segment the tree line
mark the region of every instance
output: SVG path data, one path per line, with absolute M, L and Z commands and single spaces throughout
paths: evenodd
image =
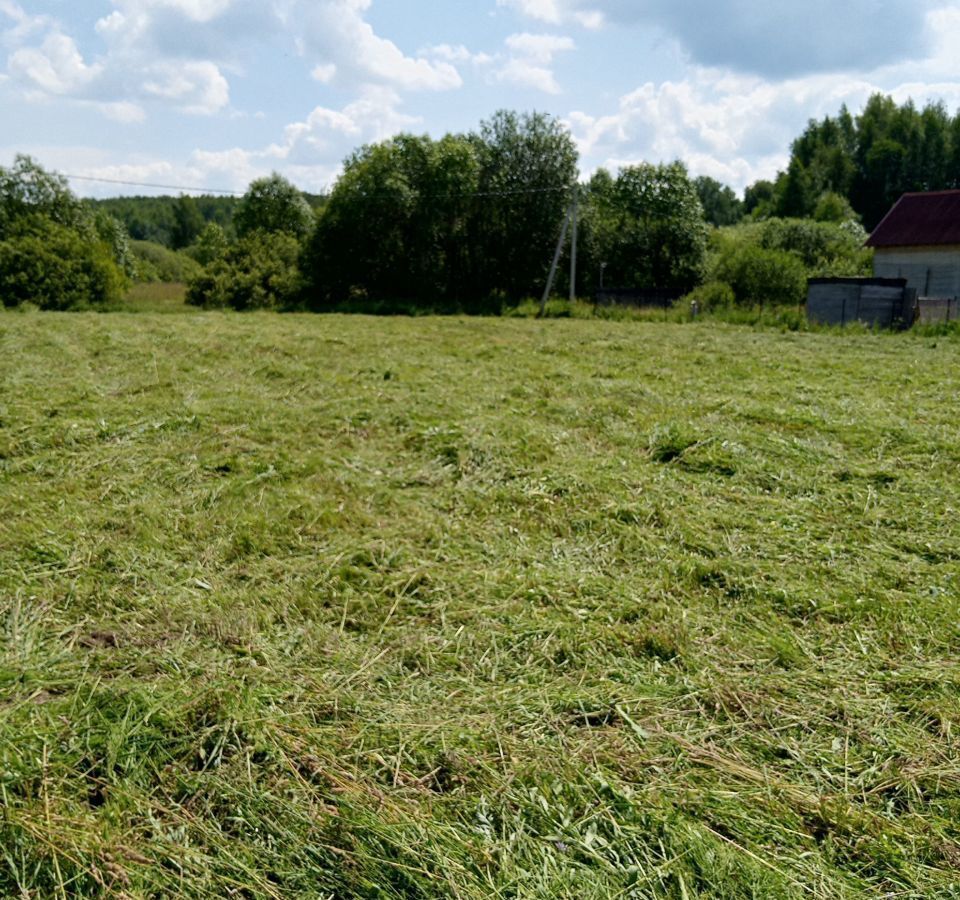
M 844 105 L 837 115 L 809 122 L 803 133 L 793 142 L 789 165 L 775 180 L 757 182 L 745 191 L 743 212 L 759 219 L 767 216 L 831 218 L 841 214 L 844 207 L 850 208 L 870 232 L 903 193 L 960 188 L 960 112 L 951 117 L 943 103 L 931 103 L 919 110 L 911 100 L 899 106 L 892 98 L 879 94 L 872 96 L 861 113 L 854 117 Z
M 555 117 L 500 111 L 471 132 L 435 138 L 407 134 L 357 149 L 345 162 L 342 175 L 328 196 L 307 195 L 277 174 L 255 181 L 243 197 L 120 198 L 95 203 L 78 201 L 63 180 L 24 156 L 0 173 L 0 291 L 6 306 L 28 301 L 56 309 L 117 298 L 127 278 L 187 281 L 189 303 L 212 307 L 379 311 L 498 312 L 542 291 L 562 221 L 576 208 L 580 251 L 575 294 L 590 297 L 600 285 L 658 289 L 678 297 L 694 290 L 703 304 L 773 302 L 776 296 L 794 301 L 810 274 L 859 274 L 870 271 L 862 224 L 874 225 L 903 190 L 955 186 L 960 178 L 960 114 L 952 120 L 940 105 L 917 108 L 876 95 L 857 118 L 843 108 L 837 116 L 811 122 L 793 145 L 790 165 L 776 179 L 752 184 L 741 199 L 732 189 L 708 177 L 692 179 L 681 163 L 631 165 L 615 173 L 600 169 L 585 183 L 579 183 L 577 150 L 571 135 Z M 564 267 L 557 290 L 570 289 Z

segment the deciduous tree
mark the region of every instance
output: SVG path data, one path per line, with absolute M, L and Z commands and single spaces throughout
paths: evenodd
M 313 212 L 300 191 L 290 182 L 275 172 L 271 176 L 253 181 L 234 214 L 234 225 L 238 236 L 243 237 L 255 231 L 287 233 L 302 241 L 307 237 L 314 223 Z

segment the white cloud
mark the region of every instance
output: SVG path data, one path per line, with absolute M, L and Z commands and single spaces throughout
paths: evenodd
M 497 0 L 497 6 L 514 8 L 522 14 L 542 22 L 553 25 L 559 25 L 564 20 L 565 14 L 558 0 Z
M 0 0 L 0 13 L 14 22 L 13 27 L 8 27 L 0 33 L 0 45 L 11 47 L 17 47 L 26 39 L 33 34 L 47 30 L 53 27 L 53 20 L 46 16 L 29 14 L 18 4 L 10 0 Z
M 169 101 L 188 114 L 199 115 L 209 115 L 217 112 L 229 105 L 229 84 L 216 65 L 210 62 L 199 62 L 177 63 L 167 62 L 158 64 L 148 69 L 148 77 L 141 86 L 146 94 Z
M 556 53 L 575 49 L 575 44 L 571 38 L 563 36 L 543 34 L 522 33 L 510 35 L 505 42 L 509 50 L 518 55 L 537 63 L 549 64 Z
M 23 48 L 12 54 L 8 62 L 9 71 L 33 88 L 50 94 L 63 95 L 81 91 L 102 73 L 102 65 L 87 65 L 73 40 L 61 33 L 52 33 L 47 36 L 38 48 Z
M 453 60 L 438 54 L 407 55 L 392 41 L 376 33 L 366 18 L 372 0 L 111 0 L 113 8 L 92 24 L 106 49 L 93 63 L 85 61 L 73 36 L 68 36 L 53 20 L 30 16 L 13 0 L 0 0 L 0 12 L 14 22 L 3 38 L 15 48 L 7 64 L 12 80 L 34 96 L 52 95 L 80 102 L 98 102 L 105 113 L 122 121 L 139 121 L 132 109 L 147 110 L 159 104 L 193 115 L 212 115 L 229 110 L 231 92 L 228 77 L 242 76 L 250 55 L 244 52 L 273 35 L 306 58 L 314 81 L 360 91 L 371 85 L 398 91 L 432 91 L 456 89 L 463 84 Z
M 573 50 L 576 46 L 571 38 L 557 35 L 521 33 L 508 36 L 505 42 L 508 52 L 507 58 L 494 77 L 496 81 L 505 82 L 555 95 L 561 93 L 561 89 L 552 69 L 553 58 L 557 53 Z
M 135 6 L 141 8 L 149 6 L 161 9 L 169 9 L 179 13 L 189 20 L 198 23 L 207 23 L 220 16 L 230 8 L 233 0 L 137 0 Z
M 396 92 L 386 88 L 367 87 L 357 99 L 338 110 L 324 107 L 316 107 L 305 120 L 288 125 L 284 130 L 281 141 L 258 150 L 235 148 L 222 151 L 197 150 L 192 153 L 190 165 L 183 177 L 192 179 L 191 184 L 225 184 L 243 191 L 249 182 L 281 166 L 285 175 L 305 190 L 320 191 L 329 189 L 339 173 L 342 160 L 359 144 L 384 140 L 420 124 L 422 120 L 401 112 L 402 100 Z
M 594 30 L 602 28 L 606 21 L 603 11 L 589 6 L 582 6 L 569 0 L 497 0 L 497 6 L 514 9 L 521 14 L 549 25 L 558 25 L 574 23 L 588 29 Z
M 467 63 L 478 66 L 488 65 L 494 61 L 494 57 L 486 53 L 481 52 L 477 53 L 471 51 L 464 45 L 441 44 L 427 48 L 420 52 L 422 56 L 451 63 L 462 64 Z
M 98 111 L 107 118 L 120 123 L 127 124 L 139 123 L 145 121 L 146 113 L 142 106 L 132 102 L 123 101 L 94 104 Z
M 566 117 L 588 169 L 601 165 L 612 169 L 641 161 L 684 160 L 694 174 L 709 175 L 740 189 L 758 179 L 772 177 L 788 163 L 790 146 L 809 120 L 836 114 L 843 104 L 856 113 L 874 93 L 888 93 L 901 103 L 911 98 L 920 105 L 942 99 L 951 109 L 960 106 L 960 81 L 948 77 L 958 72 L 954 49 L 960 39 L 960 10 L 930 13 L 930 27 L 939 31 L 935 54 L 928 59 L 887 66 L 856 76 L 825 73 L 774 81 L 721 68 L 691 67 L 685 79 L 660 83 L 648 82 L 621 97 L 615 109 L 603 115 L 574 110 Z
M 761 4 L 732 0 L 646 0 L 642 4 L 633 0 L 497 0 L 498 6 L 510 8 L 537 21 L 557 26 L 573 22 L 596 29 L 606 25 L 657 28 L 679 42 L 697 64 L 729 67 L 779 78 L 817 72 L 869 70 L 891 59 L 906 60 L 925 55 L 924 17 L 929 10 L 941 8 L 945 0 L 886 0 L 881 5 L 874 0 L 807 0 L 803 4 L 790 0 L 768 0 Z
M 291 24 L 295 19 L 301 36 L 302 52 L 322 64 L 335 64 L 338 71 L 351 74 L 359 81 L 370 81 L 399 90 L 446 90 L 460 88 L 462 81 L 457 69 L 448 61 L 433 61 L 422 56 L 414 57 L 405 55 L 395 43 L 378 35 L 364 17 L 371 0 L 323 0 L 319 2 L 292 2 L 285 16 Z
M 329 84 L 335 78 L 337 71 L 337 66 L 331 62 L 326 64 L 319 64 L 312 69 L 311 73 L 311 77 L 322 84 Z

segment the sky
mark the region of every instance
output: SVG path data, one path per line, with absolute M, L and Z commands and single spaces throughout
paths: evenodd
M 85 197 L 179 192 L 111 183 L 140 182 L 181 189 L 243 191 L 252 180 L 276 170 L 308 192 L 329 190 L 352 149 L 403 132 L 433 135 L 471 131 L 498 109 L 548 112 L 566 123 L 578 144 L 584 178 L 598 168 L 681 159 L 693 175 L 708 175 L 738 190 L 785 167 L 791 142 L 810 119 L 835 114 L 844 102 L 855 114 L 877 90 L 919 104 L 941 100 L 953 114 L 960 105 L 960 3 L 935 0 L 506 0 L 42 0 L 0 0 L 0 165 L 9 165 L 18 152 L 32 155 L 44 166 L 72 176 L 71 186 Z

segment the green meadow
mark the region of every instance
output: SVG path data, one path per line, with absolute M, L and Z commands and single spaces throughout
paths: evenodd
M 166 315 L 162 289 L 145 289 L 137 315 L 0 313 L 0 895 L 12 897 L 475 898 L 960 898 L 960 339 L 906 334 L 783 333 L 714 323 L 222 314 Z

